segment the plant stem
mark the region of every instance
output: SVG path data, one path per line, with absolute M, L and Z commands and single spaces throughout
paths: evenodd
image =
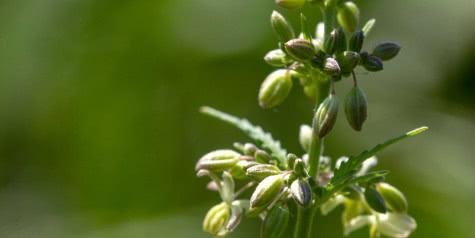
M 298 210 L 297 221 L 295 229 L 294 238 L 310 238 L 311 236 L 311 230 L 315 213 L 317 207 L 313 206 L 309 208 L 304 208 L 300 206 L 298 206 Z

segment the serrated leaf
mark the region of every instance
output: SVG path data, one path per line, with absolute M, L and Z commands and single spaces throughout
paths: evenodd
M 271 134 L 264 131 L 261 127 L 253 125 L 246 119 L 242 119 L 220 111 L 213 108 L 206 106 L 200 107 L 200 112 L 230 124 L 241 130 L 248 136 L 255 141 L 256 144 L 265 150 L 271 155 L 273 159 L 277 161 L 279 168 L 284 169 L 286 168 L 286 157 L 287 153 L 285 149 L 282 148 L 280 142 L 274 139 Z
M 381 144 L 376 145 L 375 147 L 370 150 L 363 151 L 360 155 L 355 156 L 351 156 L 346 162 L 342 162 L 339 168 L 335 169 L 331 182 L 334 183 L 340 180 L 345 177 L 351 176 L 355 174 L 365 160 L 373 156 L 378 152 L 382 150 L 388 146 L 411 136 L 416 135 L 428 129 L 427 127 L 422 127 L 417 129 L 413 130 L 395 138 L 388 140 Z

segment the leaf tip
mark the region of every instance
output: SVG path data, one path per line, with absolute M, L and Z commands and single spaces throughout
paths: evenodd
M 426 126 L 425 126 L 418 128 L 411 131 L 407 133 L 406 134 L 406 135 L 411 136 L 416 135 L 427 130 L 428 129 L 430 129 Z

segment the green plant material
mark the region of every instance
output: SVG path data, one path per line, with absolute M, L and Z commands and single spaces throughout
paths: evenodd
M 363 31 L 355 31 L 350 38 L 348 48 L 349 51 L 353 51 L 359 53 L 361 50 L 362 49 L 365 37 Z
M 276 166 L 268 164 L 260 164 L 249 168 L 246 172 L 246 175 L 250 178 L 257 181 L 261 181 L 268 177 L 273 175 L 277 175 L 281 172 Z
M 285 43 L 285 48 L 288 54 L 293 58 L 298 61 L 303 62 L 311 60 L 316 57 L 316 53 L 314 47 L 314 45 L 309 41 L 301 39 L 294 39 Z
M 341 54 L 337 55 L 336 59 L 342 73 L 351 73 L 356 66 L 357 66 L 360 59 L 360 57 L 358 53 L 350 51 L 346 51 Z
M 230 210 L 229 206 L 225 203 L 220 203 L 209 210 L 204 220 L 203 225 L 203 230 L 214 235 L 222 235 L 226 233 L 226 229 L 225 228 L 228 221 L 230 217 Z
M 254 155 L 256 162 L 265 164 L 270 162 L 271 158 L 272 159 L 270 155 L 266 152 L 262 150 L 257 150 Z
M 241 119 L 217 110 L 210 107 L 204 106 L 200 108 L 200 112 L 213 117 L 220 120 L 228 123 L 236 127 L 244 132 L 248 136 L 255 141 L 257 145 L 267 151 L 278 164 L 279 168 L 286 168 L 286 157 L 287 153 L 285 149 L 282 148 L 280 142 L 273 139 L 270 133 L 266 133 L 261 127 L 252 125 L 249 121 L 245 119 Z
M 365 200 L 371 209 L 377 212 L 382 213 L 386 213 L 387 211 L 387 207 L 383 198 L 382 197 L 376 189 L 372 187 L 367 187 L 364 193 Z
M 314 118 L 314 133 L 320 138 L 322 138 L 328 134 L 331 130 L 335 124 L 338 113 L 338 97 L 332 94 L 326 98 L 322 104 L 318 108 Z
M 303 7 L 306 1 L 307 0 L 276 0 L 276 4 L 283 8 L 290 10 L 294 10 Z
M 311 127 L 307 125 L 302 125 L 300 126 L 299 137 L 299 141 L 302 148 L 307 152 L 309 151 L 311 145 L 312 135 L 313 132 Z
M 397 142 L 407 138 L 418 134 L 428 129 L 428 127 L 421 127 L 414 130 L 408 132 L 395 138 L 388 140 L 385 142 L 377 145 L 370 150 L 366 150 L 357 156 L 353 156 L 349 157 L 348 161 L 341 163 L 339 167 L 334 170 L 334 175 L 332 178 L 332 183 L 346 177 L 354 175 L 360 167 L 364 161 L 375 155 L 377 152 L 381 151 L 385 148 Z
M 270 74 L 264 81 L 261 85 L 259 92 L 259 105 L 264 108 L 271 108 L 276 106 L 282 103 L 287 97 L 292 87 L 291 72 L 290 70 L 279 69 Z
M 281 67 L 286 65 L 292 63 L 293 60 L 289 57 L 287 56 L 285 52 L 284 52 L 280 49 L 276 49 L 267 53 L 264 57 L 265 62 L 272 66 L 277 67 Z
M 407 212 L 408 207 L 408 203 L 403 193 L 393 186 L 389 184 L 385 183 L 380 183 L 376 185 L 376 188 L 381 195 L 385 201 L 388 207 L 391 211 L 403 213 Z
M 293 29 L 286 19 L 279 13 L 277 11 L 273 11 L 272 15 L 271 16 L 271 24 L 274 31 L 278 39 L 281 43 L 283 43 L 287 42 L 295 37 Z
M 349 124 L 353 129 L 357 131 L 361 131 L 363 124 L 367 117 L 367 102 L 366 97 L 362 89 L 358 87 L 353 87 L 347 95 L 345 99 L 345 112 L 347 120 Z
M 354 32 L 356 29 L 359 22 L 360 13 L 358 8 L 356 4 L 350 1 L 346 2 L 340 3 L 337 9 L 337 18 L 340 25 L 343 26 L 346 31 L 350 32 Z
M 301 13 L 301 25 L 303 37 L 303 39 L 307 41 L 312 42 L 312 39 L 309 26 L 308 25 L 307 20 L 303 13 Z
M 217 172 L 226 170 L 233 167 L 237 162 L 238 164 L 240 154 L 234 151 L 230 150 L 218 150 L 209 153 L 205 155 L 200 159 L 196 165 L 195 170 L 197 171 L 203 169 L 212 171 Z
M 386 42 L 381 42 L 376 45 L 372 52 L 372 55 L 377 57 L 383 61 L 391 60 L 392 59 L 397 56 L 401 48 L 401 47 L 398 43 L 390 41 L 384 41 Z
M 300 206 L 305 207 L 305 208 L 310 206 L 312 201 L 312 193 L 311 188 L 307 180 L 301 179 L 297 179 L 291 183 L 290 190 L 291 193 L 293 198 Z
M 250 201 L 252 207 L 257 207 L 266 206 L 275 199 L 276 199 L 280 192 L 280 191 L 284 185 L 283 175 L 274 175 L 266 178 L 260 182 L 252 195 Z
M 288 225 L 290 218 L 290 214 L 289 210 L 287 206 L 279 207 L 281 206 L 276 206 L 271 209 L 267 215 L 262 224 L 261 231 L 261 238 L 278 238 L 282 237 Z
M 362 54 L 361 55 L 361 60 L 363 67 L 367 70 L 371 72 L 375 72 L 383 70 L 383 64 L 381 60 L 377 57 L 372 55 Z
M 376 20 L 375 19 L 371 19 L 369 20 L 368 20 L 362 29 L 365 38 L 368 37 L 369 34 L 372 30 L 373 29 L 376 22 Z

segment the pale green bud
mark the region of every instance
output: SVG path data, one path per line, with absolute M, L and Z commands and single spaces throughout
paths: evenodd
M 293 181 L 290 187 L 290 191 L 293 198 L 299 205 L 303 207 L 307 207 L 311 205 L 312 201 L 312 193 L 311 188 L 309 184 L 306 180 L 302 179 L 298 179 L 294 181 Z
M 342 54 L 337 55 L 337 58 L 336 58 L 342 73 L 351 73 L 356 66 L 357 66 L 360 59 L 360 57 L 358 53 L 350 51 L 346 51 Z
M 358 8 L 356 4 L 352 2 L 344 2 L 338 6 L 337 13 L 337 17 L 339 24 L 343 26 L 346 31 L 350 32 L 354 32 L 356 29 L 359 22 L 360 13 Z
M 229 173 L 225 171 L 222 176 L 222 188 L 220 192 L 221 197 L 223 201 L 230 203 L 234 194 L 234 188 L 235 186 L 234 181 L 230 173 Z
M 300 8 L 304 6 L 306 0 L 276 0 L 276 4 L 283 8 L 290 10 L 292 10 Z
M 380 213 L 385 213 L 387 212 L 387 208 L 384 200 L 377 190 L 376 189 L 372 187 L 367 187 L 364 193 L 364 197 L 365 197 L 367 203 L 371 208 L 373 210 Z
M 269 211 L 264 220 L 261 229 L 261 238 L 281 238 L 284 233 L 287 227 L 290 218 L 290 214 L 289 209 L 285 206 L 281 207 L 279 206 L 275 206 Z
M 215 171 L 213 172 L 223 171 L 233 167 L 239 160 L 240 154 L 234 151 L 230 150 L 218 150 L 209 153 L 205 155 L 200 159 L 196 165 L 195 169 L 198 170 L 202 169 L 206 170 Z
M 259 164 L 249 168 L 246 172 L 246 175 L 250 178 L 257 181 L 261 181 L 270 176 L 280 174 L 281 171 L 276 166 L 268 164 Z
M 395 57 L 399 52 L 401 48 L 401 47 L 398 43 L 389 41 L 385 41 L 385 42 L 378 43 L 376 47 L 373 50 L 372 55 L 377 57 L 383 61 L 386 61 L 391 59 Z
M 310 148 L 312 139 L 312 134 L 313 132 L 311 127 L 307 125 L 302 125 L 300 126 L 299 139 L 300 144 L 306 153 L 307 152 L 308 152 Z
M 262 150 L 257 150 L 254 156 L 256 160 L 256 162 L 264 164 L 269 163 L 271 159 L 271 157 L 266 151 Z
M 268 76 L 264 81 L 261 86 L 259 93 L 259 105 L 264 108 L 269 108 L 274 107 L 282 103 L 287 97 L 292 87 L 292 81 L 290 76 L 291 72 L 287 70 L 280 69 L 280 70 L 275 71 Z
M 287 156 L 287 165 L 289 169 L 290 169 L 294 168 L 295 160 L 296 162 L 297 156 L 295 154 L 289 153 Z
M 285 48 L 288 54 L 296 60 L 301 61 L 308 61 L 316 57 L 316 53 L 314 47 L 314 46 L 311 42 L 301 39 L 294 39 L 285 43 Z
M 277 67 L 281 67 L 286 65 L 292 62 L 292 58 L 291 60 L 281 49 L 276 49 L 269 52 L 265 55 L 264 59 L 269 65 Z
M 363 46 L 365 36 L 364 35 L 363 31 L 357 31 L 353 33 L 350 39 L 348 47 L 349 50 L 352 51 L 359 53 L 361 50 Z
M 357 131 L 361 131 L 363 124 L 367 117 L 367 102 L 366 97 L 362 89 L 358 87 L 353 87 L 347 95 L 345 99 L 345 112 L 347 120 L 350 125 L 353 129 Z
M 381 195 L 385 201 L 389 209 L 395 212 L 398 212 L 403 213 L 407 212 L 408 206 L 408 204 L 406 199 L 403 193 L 396 188 L 386 183 L 380 183 L 376 185 L 376 188 Z
M 336 122 L 338 111 L 338 96 L 331 94 L 322 102 L 318 108 L 313 121 L 314 125 L 314 132 L 318 137 L 320 139 L 327 135 L 331 130 Z
M 277 37 L 280 42 L 284 43 L 294 38 L 294 32 L 292 28 L 285 18 L 279 13 L 275 11 L 274 10 L 271 16 L 271 24 L 274 31 L 277 36 Z
M 324 50 L 328 55 L 332 55 L 335 53 L 341 53 L 345 51 L 347 47 L 346 35 L 343 29 L 344 28 L 338 27 L 331 32 L 330 37 L 324 41 Z
M 229 171 L 233 178 L 238 179 L 245 179 L 247 178 L 246 173 L 246 169 L 250 162 L 245 160 L 240 160 L 237 164 L 233 166 L 231 170 Z
M 375 19 L 372 19 L 368 20 L 362 29 L 363 33 L 364 33 L 364 37 L 367 37 L 374 27 L 374 26 L 376 22 L 376 20 Z
M 277 175 L 269 176 L 259 183 L 252 195 L 250 201 L 252 207 L 257 207 L 266 206 L 275 199 L 279 195 L 280 191 L 284 185 L 283 175 Z
M 299 177 L 307 177 L 307 173 L 305 169 L 306 164 L 305 163 L 302 159 L 296 159 L 294 163 L 294 168 L 295 174 Z
M 371 72 L 375 72 L 383 70 L 383 63 L 378 57 L 371 55 L 369 55 L 365 52 L 364 52 L 360 54 L 361 58 L 361 65 L 367 70 Z
M 417 227 L 416 221 L 411 217 L 404 213 L 387 213 L 379 215 L 379 221 L 376 226 L 378 231 L 386 236 L 395 238 L 408 237 Z
M 229 206 L 225 203 L 224 202 L 215 206 L 209 210 L 204 220 L 203 225 L 203 230 L 216 236 L 217 235 L 221 235 L 225 233 L 226 231 L 226 225 L 229 219 L 230 215 L 230 210 Z
M 255 145 L 251 143 L 246 143 L 244 146 L 244 153 L 249 156 L 253 156 L 257 149 L 256 145 Z

